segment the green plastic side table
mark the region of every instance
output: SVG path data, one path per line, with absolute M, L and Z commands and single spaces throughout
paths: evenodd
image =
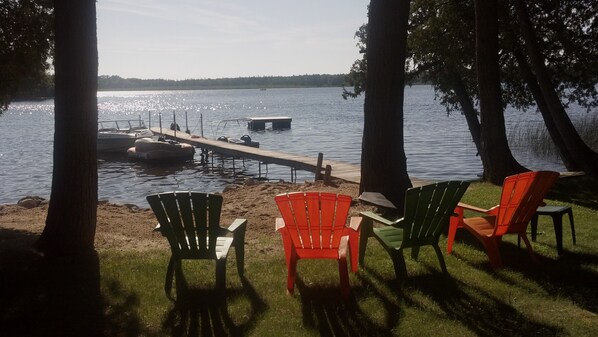
M 532 241 L 536 241 L 537 232 L 538 218 L 541 215 L 547 215 L 552 217 L 556 240 L 557 242 L 557 251 L 559 255 L 563 253 L 562 236 L 562 218 L 564 214 L 568 214 L 570 224 L 571 228 L 572 238 L 573 244 L 576 244 L 575 230 L 572 209 L 570 206 L 543 206 L 538 208 L 536 212 L 531 221 L 531 235 Z

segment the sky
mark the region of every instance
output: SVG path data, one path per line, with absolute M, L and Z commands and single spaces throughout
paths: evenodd
M 353 36 L 360 26 L 367 21 L 367 6 L 370 0 L 98 0 L 96 4 L 99 63 L 99 75 L 116 75 L 126 78 L 154 79 L 158 78 L 175 80 L 256 76 L 284 76 L 314 74 L 334 74 L 347 73 L 355 60 L 361 57 L 356 46 L 358 40 Z

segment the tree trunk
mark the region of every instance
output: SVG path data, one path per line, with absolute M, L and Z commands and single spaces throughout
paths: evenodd
M 568 116 L 554 88 L 548 71 L 545 65 L 545 59 L 537 43 L 537 39 L 529 17 L 525 3 L 521 0 L 515 0 L 519 26 L 523 36 L 530 61 L 531 66 L 551 116 L 564 144 L 576 165 L 580 167 L 584 172 L 594 175 L 598 175 L 598 154 L 585 144 L 579 135 Z
M 478 154 L 482 153 L 481 142 L 481 128 L 475 108 L 470 95 L 469 95 L 461 77 L 456 72 L 452 72 L 447 76 L 451 76 L 452 87 L 457 97 L 460 104 L 468 126 L 473 141 L 476 147 Z
M 475 0 L 476 34 L 476 54 L 477 72 L 480 107 L 481 141 L 481 156 L 484 169 L 484 179 L 494 184 L 500 185 L 507 176 L 526 171 L 524 167 L 519 164 L 512 155 L 507 141 L 501 95 L 498 35 L 497 0 Z
M 97 200 L 97 155 L 96 151 L 97 133 L 97 75 L 98 63 L 95 0 L 83 0 L 77 1 L 55 0 L 55 125 L 52 186 L 46 225 L 38 243 L 38 248 L 48 256 L 79 255 L 93 253 L 96 222 Z
M 360 191 L 380 192 L 396 206 L 399 210 L 403 210 L 405 191 L 412 186 L 407 171 L 406 155 L 404 149 L 403 112 L 407 31 L 410 5 L 410 0 L 372 0 L 370 4 L 367 40 L 367 78 L 364 108 L 364 130 L 362 144 L 361 175 Z

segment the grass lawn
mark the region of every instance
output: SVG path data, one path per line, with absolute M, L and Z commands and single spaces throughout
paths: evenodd
M 234 250 L 228 260 L 226 291 L 214 291 L 215 281 L 214 263 L 209 261 L 185 262 L 184 269 L 189 288 L 183 299 L 176 304 L 167 299 L 163 289 L 169 251 L 133 252 L 99 251 L 100 302 L 90 299 L 90 309 L 84 305 L 74 306 L 77 288 L 89 275 L 74 274 L 73 279 L 55 292 L 53 279 L 34 265 L 1 269 L 0 335 L 69 335 L 63 327 L 74 325 L 72 320 L 79 320 L 84 327 L 86 319 L 99 320 L 96 326 L 106 335 L 125 336 L 145 335 L 240 336 L 422 336 L 430 335 L 453 336 L 595 336 L 598 329 L 598 209 L 547 199 L 548 204 L 573 205 L 577 242 L 573 246 L 568 220 L 564 218 L 563 235 L 564 254 L 558 257 L 552 223 L 549 217 L 540 217 L 538 239 L 533 245 L 541 263 L 534 264 L 523 246 L 518 249 L 516 236 L 505 237 L 501 250 L 505 267 L 495 271 L 489 268 L 487 257 L 475 239 L 465 233 L 459 233 L 451 255 L 445 255 L 449 276 L 442 275 L 433 248 L 422 248 L 418 262 L 406 255 L 408 279 L 400 284 L 396 280 L 390 259 L 374 238 L 370 239 L 365 259 L 366 266 L 350 276 L 352 292 L 348 301 L 341 300 L 338 273 L 336 262 L 303 260 L 298 263 L 298 278 L 294 297 L 286 294 L 286 269 L 280 236 L 276 233 L 264 238 L 259 250 L 246 247 L 245 279 L 236 274 Z M 473 183 L 462 201 L 482 207 L 494 206 L 499 198 L 500 188 L 482 183 Z M 446 249 L 446 238 L 441 238 L 441 249 Z

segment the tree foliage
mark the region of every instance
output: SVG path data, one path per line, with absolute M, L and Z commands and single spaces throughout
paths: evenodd
M 46 96 L 51 85 L 52 78 L 48 76 L 47 72 L 50 67 L 49 61 L 53 53 L 53 2 L 49 0 L 3 0 L 0 4 L 0 112 L 6 109 L 11 100 L 18 98 Z

